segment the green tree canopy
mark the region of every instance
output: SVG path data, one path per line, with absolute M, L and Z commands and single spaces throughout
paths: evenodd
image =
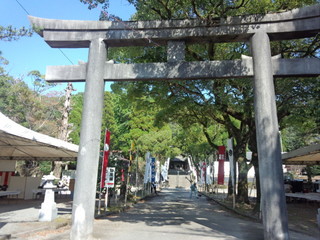
M 252 82 L 247 79 L 214 79 L 210 80 L 204 80 L 160 82 L 151 81 L 147 82 L 114 83 L 112 89 L 122 89 L 129 98 L 141 101 L 142 95 L 151 98 L 159 107 L 156 121 L 169 122 L 177 122 L 182 126 L 198 124 L 202 127 L 202 131 L 213 151 L 216 147 L 214 136 L 205 132 L 209 128 L 216 125 L 222 125 L 229 137 L 234 137 L 235 141 L 234 155 L 239 162 L 239 169 L 240 175 L 238 192 L 241 200 L 248 201 L 247 194 L 246 174 L 250 166 L 245 161 L 248 148 L 256 155 L 257 151 L 253 105 L 253 89 Z M 187 18 L 212 19 L 222 17 L 246 14 L 277 12 L 316 3 L 319 1 L 229 1 L 165 0 L 130 0 L 129 2 L 135 5 L 138 10 L 132 20 L 173 19 L 183 19 Z M 278 117 L 283 129 L 289 122 L 289 116 L 296 116 L 299 108 L 303 113 L 302 118 L 311 118 L 313 122 L 316 117 L 317 111 L 311 109 L 311 104 L 316 98 L 316 90 L 319 86 L 319 81 L 315 79 L 275 79 L 278 111 Z M 230 60 L 235 59 L 240 59 L 242 54 L 249 55 L 249 46 L 245 43 L 218 43 L 210 42 L 206 44 L 186 45 L 186 61 Z M 279 54 L 285 58 L 308 57 L 319 57 L 319 37 L 292 41 L 273 42 L 271 46 L 273 55 Z M 110 50 L 109 57 L 117 62 L 158 62 L 165 61 L 165 47 L 155 46 L 151 47 L 140 47 Z M 252 162 L 256 167 L 256 172 L 258 168 L 257 157 Z

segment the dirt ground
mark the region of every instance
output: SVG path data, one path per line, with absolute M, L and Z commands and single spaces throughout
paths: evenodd
M 320 238 L 320 232 L 319 228 L 317 224 L 317 216 L 318 208 L 320 208 L 320 204 L 318 203 L 297 202 L 295 203 L 287 203 L 288 217 L 289 224 L 289 228 L 297 231 L 302 232 L 311 236 L 319 236 Z
M 320 237 L 320 230 L 317 223 L 317 218 L 318 208 L 320 208 L 320 203 L 314 202 L 297 201 L 295 202 L 287 202 L 288 217 L 288 221 L 290 230 L 292 230 L 303 233 L 309 235 L 313 237 Z M 236 211 L 241 214 L 257 219 L 259 219 L 258 213 L 252 215 L 252 211 L 254 207 L 254 201 L 255 200 L 251 199 L 252 204 L 249 205 L 247 204 L 236 205 Z M 225 199 L 225 195 L 219 197 L 218 194 L 210 194 L 210 197 L 214 198 L 214 200 L 225 206 L 231 210 L 232 208 L 232 201 Z

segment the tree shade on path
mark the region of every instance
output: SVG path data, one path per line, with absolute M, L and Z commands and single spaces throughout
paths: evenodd
M 127 211 L 117 215 L 110 216 L 104 219 L 96 220 L 94 224 L 94 237 L 101 239 L 110 239 L 117 240 L 124 239 L 128 240 L 132 239 L 147 240 L 151 239 L 155 240 L 172 239 L 183 240 L 230 239 L 256 240 L 263 239 L 263 226 L 262 224 L 229 212 L 214 202 L 209 200 L 203 196 L 197 199 L 189 200 L 189 192 L 183 189 L 164 189 L 157 196 L 137 204 Z M 291 239 L 316 239 L 294 232 L 290 232 Z

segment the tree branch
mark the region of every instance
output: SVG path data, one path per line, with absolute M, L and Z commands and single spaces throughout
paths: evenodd
M 202 17 L 197 10 L 197 9 L 196 5 L 195 0 L 191 0 L 192 7 L 193 11 L 198 18 L 202 19 Z

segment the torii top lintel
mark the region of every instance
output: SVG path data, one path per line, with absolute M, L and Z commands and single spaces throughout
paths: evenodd
M 88 47 L 89 43 L 92 39 L 103 38 L 109 47 L 131 46 L 166 45 L 169 40 L 182 40 L 187 43 L 199 43 L 208 41 L 219 42 L 241 42 L 248 41 L 253 34 L 258 31 L 265 31 L 269 36 L 271 41 L 294 39 L 315 36 L 320 30 L 320 4 L 315 5 L 280 13 L 275 13 L 263 15 L 250 15 L 246 16 L 230 17 L 223 19 L 214 19 L 207 21 L 195 19 L 191 20 L 139 21 L 114 22 L 106 21 L 92 21 L 66 20 L 46 19 L 29 16 L 32 25 L 50 46 L 56 48 L 79 48 Z

